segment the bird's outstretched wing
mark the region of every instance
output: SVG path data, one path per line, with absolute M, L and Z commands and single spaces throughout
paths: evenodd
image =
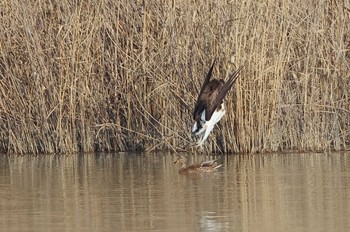
M 206 88 L 206 87 L 210 81 L 211 75 L 212 77 L 212 73 L 216 60 L 217 59 L 215 59 L 212 64 L 211 68 L 209 70 L 203 83 L 201 87 L 201 89 L 198 95 L 197 100 L 194 111 L 193 112 L 193 117 L 196 121 L 197 117 L 197 115 L 203 111 L 205 107 L 205 103 L 204 105 L 202 101 L 202 96 L 204 91 Z
M 242 70 L 243 66 L 239 68 L 232 74 L 227 82 L 220 87 L 222 88 L 216 89 L 217 93 L 215 93 L 216 97 L 209 99 L 212 101 L 209 103 L 207 103 L 206 113 L 205 118 L 207 121 L 209 120 L 216 109 L 222 102 L 225 96 L 234 83 L 237 79 L 241 70 Z
M 206 86 L 209 82 L 212 75 L 212 73 L 214 66 L 216 62 L 216 59 L 214 59 L 214 60 L 211 67 L 208 72 L 206 77 L 202 85 L 200 92 L 199 92 L 197 100 L 200 98 Z

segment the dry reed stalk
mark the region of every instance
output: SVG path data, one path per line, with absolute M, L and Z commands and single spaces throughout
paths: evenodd
M 10 0 L 0 4 L 0 151 L 10 153 L 60 153 L 86 151 L 152 150 L 159 149 L 177 150 L 187 147 L 190 142 L 191 115 L 195 99 L 204 76 L 212 60 L 217 56 L 219 61 L 214 71 L 215 76 L 223 78 L 236 66 L 245 65 L 242 75 L 226 100 L 229 111 L 209 140 L 208 152 L 261 152 L 295 150 L 321 150 L 330 149 L 343 150 L 349 148 L 350 129 L 350 78 L 349 74 L 350 46 L 350 3 L 330 1 L 247 1 L 229 2 L 221 0 L 196 2 L 180 1 L 93 1 L 73 2 L 65 0 L 48 2 L 35 0 L 27 1 Z M 234 57 L 234 65 L 228 61 Z

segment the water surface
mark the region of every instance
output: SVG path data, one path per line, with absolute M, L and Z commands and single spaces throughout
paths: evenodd
M 50 155 L 34 156 L 0 155 L 0 231 L 350 231 L 350 164 L 349 153 L 317 154 L 300 154 L 236 155 L 215 157 L 224 165 L 218 172 L 187 175 L 179 175 L 177 166 L 172 165 L 176 155 L 163 153 L 151 154 L 123 154 Z M 198 162 L 205 157 L 188 154 L 189 162 Z

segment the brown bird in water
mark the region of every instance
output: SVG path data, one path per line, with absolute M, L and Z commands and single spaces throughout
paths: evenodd
M 197 143 L 197 146 L 202 146 L 204 142 L 208 137 L 210 133 L 213 129 L 215 125 L 219 122 L 226 112 L 224 104 L 224 98 L 237 79 L 242 68 L 242 67 L 231 73 L 229 80 L 225 82 L 224 80 L 220 79 L 214 79 L 210 80 L 212 75 L 213 67 L 214 69 L 215 59 L 203 83 L 196 102 L 195 107 L 193 114 L 193 118 L 195 122 L 192 128 L 192 136 L 201 136 Z
M 194 173 L 209 172 L 216 171 L 220 166 L 221 168 L 222 164 L 218 165 L 216 164 L 215 160 L 213 160 L 205 161 L 199 164 L 193 164 L 187 167 L 186 164 L 187 159 L 186 158 L 182 156 L 175 160 L 174 164 L 181 164 L 179 171 L 180 174 L 190 173 Z

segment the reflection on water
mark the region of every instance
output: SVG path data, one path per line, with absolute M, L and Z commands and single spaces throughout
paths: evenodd
M 349 153 L 335 153 L 330 155 L 320 154 L 290 154 L 227 156 L 218 157 L 218 163 L 225 164 L 215 173 L 209 173 L 185 175 L 178 174 L 179 167 L 172 165 L 175 157 L 169 154 L 90 154 L 63 156 L 59 155 L 35 156 L 0 156 L 0 231 L 7 231 L 123 231 L 350 231 L 350 164 Z M 201 157 L 188 156 L 190 162 L 199 162 Z

